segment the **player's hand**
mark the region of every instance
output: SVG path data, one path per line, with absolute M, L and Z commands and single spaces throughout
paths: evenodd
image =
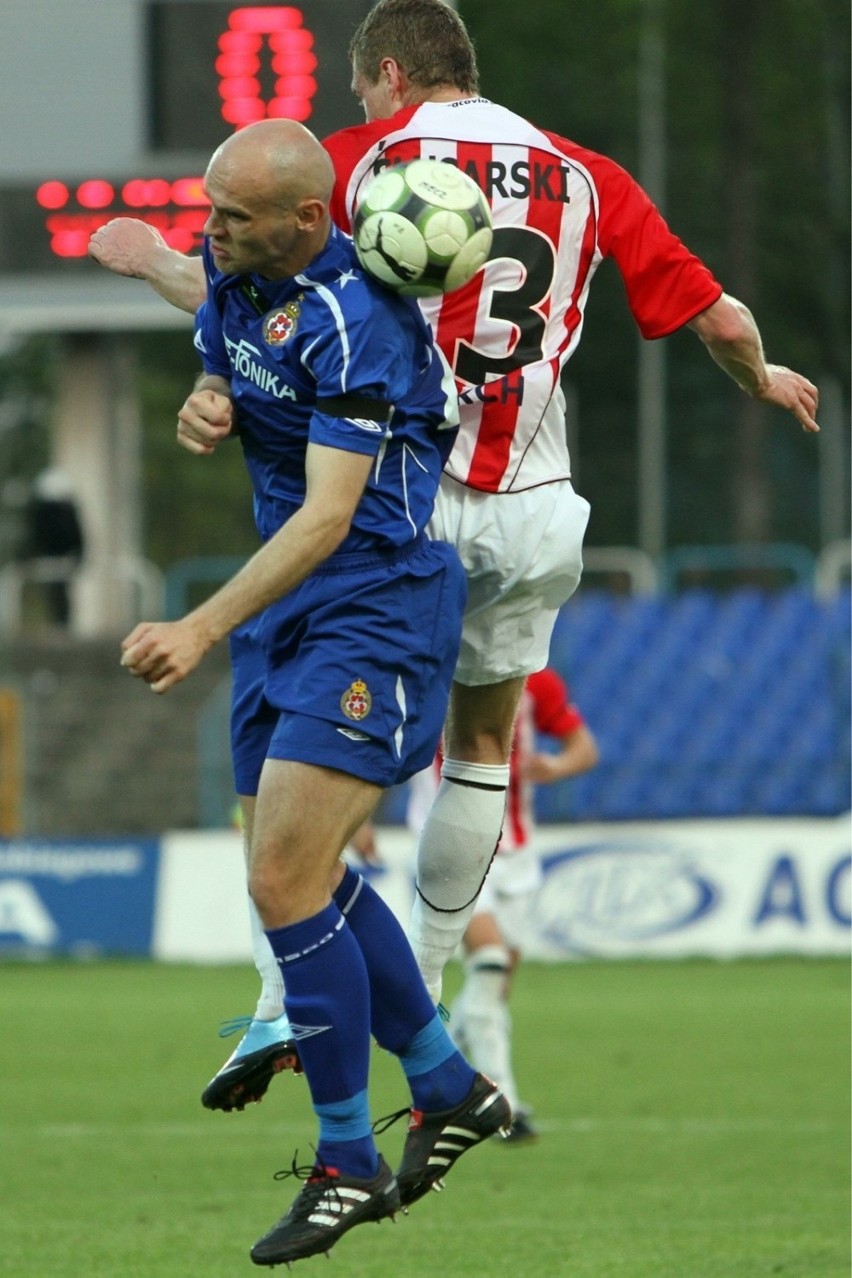
M 181 446 L 196 455 L 207 455 L 213 453 L 217 445 L 231 433 L 234 424 L 233 403 L 229 397 L 208 388 L 191 393 L 178 413 L 177 440 Z
M 814 433 L 820 430 L 815 419 L 819 398 L 818 388 L 803 376 L 784 366 L 767 365 L 769 380 L 767 386 L 761 391 L 755 393 L 755 398 L 777 405 L 791 412 L 806 432 Z
M 116 274 L 146 279 L 153 256 L 161 250 L 168 247 L 159 231 L 137 218 L 120 217 L 107 222 L 93 233 L 90 239 L 88 249 L 89 256 Z
M 521 772 L 525 779 L 535 784 L 548 784 L 562 778 L 558 756 L 546 753 L 531 753 L 524 756 L 520 761 L 519 765 Z
M 144 679 L 156 693 L 163 693 L 185 678 L 197 666 L 212 643 L 197 622 L 188 617 L 176 622 L 139 623 L 123 641 L 121 663 L 132 675 Z
M 375 834 L 375 828 L 370 820 L 367 820 L 357 829 L 350 839 L 349 846 L 354 853 L 366 864 L 376 866 L 381 865 L 381 859 L 379 855 Z

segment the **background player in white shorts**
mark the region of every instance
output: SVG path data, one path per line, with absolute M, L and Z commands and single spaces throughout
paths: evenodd
M 542 883 L 541 862 L 531 843 L 535 823 L 533 803 L 535 785 L 556 782 L 584 773 L 598 764 L 597 741 L 556 670 L 546 668 L 528 678 L 517 715 L 510 767 L 510 783 L 502 838 L 463 939 L 464 983 L 459 996 L 452 1006 L 449 1027 L 452 1038 L 475 1066 L 497 1083 L 512 1105 L 513 1121 L 508 1140 L 521 1141 L 536 1136 L 529 1107 L 520 1102 L 512 1064 L 511 1019 L 508 1005 L 513 975 L 520 960 L 533 917 L 536 894 Z M 433 767 L 415 775 L 409 783 L 407 822 L 416 834 L 423 826 L 440 779 L 440 756 Z M 558 752 L 539 752 L 536 747 L 536 733 L 560 742 Z
M 338 177 L 331 206 L 336 222 L 346 229 L 366 183 L 386 165 L 424 155 L 455 163 L 479 180 L 491 203 L 495 232 L 491 259 L 469 284 L 451 295 L 422 302 L 439 344 L 453 369 L 461 397 L 461 429 L 443 481 L 431 534 L 453 539 L 469 576 L 469 607 L 446 728 L 443 779 L 419 843 L 416 898 L 409 935 L 432 997 L 439 998 L 442 968 L 465 931 L 498 840 L 505 804 L 513 723 L 526 676 L 544 667 L 555 613 L 577 586 L 588 506 L 572 491 L 560 373 L 580 341 L 587 297 L 596 268 L 609 255 L 620 269 L 630 310 L 645 338 L 661 338 L 687 325 L 696 333 L 712 357 L 747 394 L 789 410 L 806 431 L 816 431 L 817 388 L 800 374 L 765 361 L 759 331 L 747 307 L 725 293 L 706 266 L 674 235 L 638 184 L 615 162 L 545 130 L 480 96 L 474 49 L 460 17 L 440 0 L 380 0 L 356 31 L 351 47 L 353 89 L 364 105 L 367 122 L 325 139 Z M 204 297 L 204 279 L 194 261 L 169 250 L 154 230 L 131 220 L 116 220 L 94 234 L 90 252 L 109 269 L 143 278 L 172 302 L 192 312 Z

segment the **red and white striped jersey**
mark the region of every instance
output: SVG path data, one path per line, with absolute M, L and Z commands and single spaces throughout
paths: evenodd
M 480 97 L 406 107 L 391 118 L 344 129 L 324 141 L 338 176 L 331 210 L 336 223 L 348 230 L 363 191 L 375 175 L 389 165 L 424 156 L 456 164 L 477 181 L 490 202 L 495 230 L 490 259 L 469 284 L 451 294 L 421 301 L 438 343 L 454 372 L 461 400 L 461 428 L 446 470 L 457 481 L 486 492 L 511 492 L 571 477 L 559 374 L 580 341 L 590 283 L 602 259 L 612 256 L 621 272 L 631 312 L 645 338 L 658 338 L 675 331 L 714 302 L 723 293 L 720 283 L 671 231 L 635 179 L 612 160 L 538 128 L 507 109 Z

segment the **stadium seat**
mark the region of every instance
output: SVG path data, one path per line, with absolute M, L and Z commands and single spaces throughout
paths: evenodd
M 616 598 L 595 590 L 582 593 L 560 613 L 551 651 L 551 663 L 563 674 L 600 744 L 603 761 L 594 772 L 565 785 L 538 790 L 537 807 L 541 819 L 619 820 L 676 816 L 717 816 L 843 812 L 849 804 L 850 592 L 846 589 L 827 602 L 798 587 L 773 593 L 747 588 L 719 595 L 704 589 L 651 598 Z

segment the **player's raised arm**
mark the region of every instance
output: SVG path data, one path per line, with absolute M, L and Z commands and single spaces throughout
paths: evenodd
M 240 624 L 292 590 L 338 547 L 348 532 L 373 462 L 373 457 L 312 444 L 307 449 L 306 467 L 308 484 L 305 502 L 228 582 L 179 622 L 140 623 L 122 643 L 122 664 L 150 684 L 155 692 L 164 692 L 186 677 L 199 663 L 207 651 Z
M 202 260 L 198 257 L 190 257 L 170 248 L 157 230 L 140 219 L 122 217 L 111 220 L 96 230 L 90 239 L 88 252 L 91 257 L 114 273 L 146 280 L 156 292 L 177 308 L 193 314 L 206 298 L 206 282 Z
M 791 412 L 806 432 L 817 432 L 819 428 L 815 419 L 819 399 L 817 387 L 803 376 L 786 367 L 766 363 L 760 334 L 752 314 L 744 304 L 728 294 L 723 294 L 718 300 L 694 318 L 688 325 L 702 340 L 714 360 L 747 393 L 757 399 L 774 404 Z

